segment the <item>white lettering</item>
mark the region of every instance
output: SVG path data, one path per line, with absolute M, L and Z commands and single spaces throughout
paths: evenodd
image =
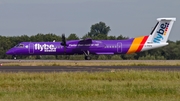
M 74 47 L 78 46 L 76 45 L 78 44 L 69 44 L 69 46 Z
M 99 46 L 99 44 L 69 44 L 69 46 L 73 47 L 80 46 Z
M 53 44 L 47 45 L 49 44 L 41 44 L 43 45 L 39 44 L 35 44 L 35 46 L 34 44 L 35 50 L 43 51 L 44 49 L 44 52 L 56 52 L 56 48 Z
M 97 43 L 96 44 L 69 44 L 69 47 L 77 47 L 77 46 L 80 47 L 80 46 L 96 46 L 96 47 L 100 45 Z M 54 47 L 54 46 L 50 46 L 50 47 Z M 41 47 L 43 47 L 41 46 Z M 38 47 L 38 46 L 37 46 Z M 42 49 L 42 48 L 41 49 Z

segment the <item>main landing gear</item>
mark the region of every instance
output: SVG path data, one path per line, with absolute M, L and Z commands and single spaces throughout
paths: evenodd
M 91 57 L 89 55 L 89 51 L 83 51 L 85 55 L 85 60 L 91 60 Z

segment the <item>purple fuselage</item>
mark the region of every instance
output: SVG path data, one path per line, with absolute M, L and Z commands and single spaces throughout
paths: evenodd
M 130 47 L 133 41 L 133 39 L 129 39 L 127 40 L 96 40 L 86 41 L 74 40 L 68 41 L 66 42 L 67 46 L 65 48 L 62 44 L 61 46 L 61 42 L 23 42 L 15 46 L 6 52 L 6 54 L 11 55 L 62 55 L 66 54 L 67 55 L 80 54 L 84 54 L 83 50 L 84 51 L 89 51 L 90 54 L 126 54 Z

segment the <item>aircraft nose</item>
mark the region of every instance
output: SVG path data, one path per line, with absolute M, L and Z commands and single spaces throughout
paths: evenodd
M 14 54 L 14 51 L 11 49 L 6 52 L 7 55 L 11 55 Z

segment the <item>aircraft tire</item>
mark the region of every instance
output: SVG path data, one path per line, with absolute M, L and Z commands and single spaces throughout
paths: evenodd
M 85 60 L 91 60 L 91 57 L 89 56 L 85 56 Z
M 87 56 L 85 56 L 85 60 L 87 60 Z
M 16 60 L 17 59 L 16 56 L 12 56 L 12 59 Z
M 89 56 L 87 56 L 87 60 L 91 60 L 91 57 Z

